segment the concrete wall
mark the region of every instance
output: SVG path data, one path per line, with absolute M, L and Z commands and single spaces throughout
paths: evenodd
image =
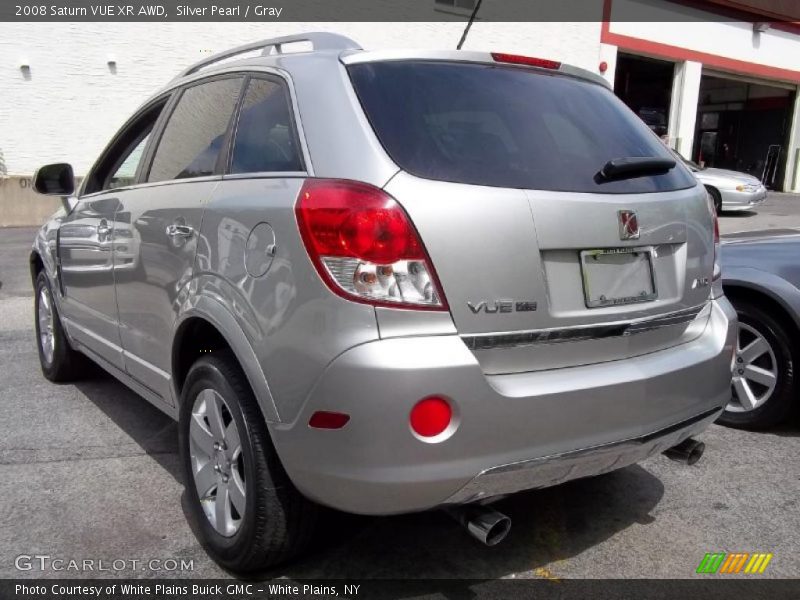
M 17 226 L 29 226 L 43 224 L 61 205 L 61 199 L 38 194 L 32 190 L 30 177 L 13 176 L 4 178 L 0 177 L 0 227 Z

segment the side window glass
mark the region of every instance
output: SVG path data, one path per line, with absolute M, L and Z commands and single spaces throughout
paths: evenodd
M 142 159 L 145 148 L 150 135 L 150 130 L 141 139 L 141 140 L 132 147 L 127 155 L 113 173 L 108 177 L 102 189 L 110 189 L 132 185 L 134 182 L 137 169 Z
M 249 82 L 242 105 L 234 142 L 230 173 L 303 171 L 303 164 L 291 114 L 288 94 L 284 86 L 277 82 L 255 78 Z
M 165 97 L 147 108 L 117 134 L 114 140 L 95 165 L 87 177 L 82 194 L 91 194 L 106 190 L 135 184 L 137 171 L 143 158 L 150 135 L 168 99 Z
M 148 178 L 149 182 L 213 175 L 217 160 L 224 143 L 227 129 L 241 88 L 241 78 L 227 78 L 204 83 L 185 89 L 165 128 L 154 157 Z

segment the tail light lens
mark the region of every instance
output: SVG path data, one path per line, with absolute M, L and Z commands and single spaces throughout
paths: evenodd
M 558 70 L 561 66 L 560 62 L 547 59 L 504 53 L 494 52 L 490 54 L 495 62 L 499 62 L 529 66 L 548 69 Z
M 712 281 L 717 281 L 721 276 L 720 255 L 720 237 L 718 216 L 715 207 L 714 201 L 710 194 L 707 193 L 707 199 L 713 223 L 714 259 Z
M 320 276 L 334 293 L 351 300 L 374 305 L 427 310 L 446 310 L 447 306 L 431 262 L 411 221 L 397 201 L 380 189 L 364 183 L 343 180 L 307 179 L 301 189 L 295 211 L 300 232 L 307 251 Z

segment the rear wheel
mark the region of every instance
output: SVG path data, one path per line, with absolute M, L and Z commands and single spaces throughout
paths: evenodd
M 42 372 L 47 379 L 54 382 L 67 382 L 81 377 L 86 371 L 88 359 L 70 346 L 55 305 L 49 281 L 43 269 L 36 278 L 35 301 L 35 327 L 38 353 Z
M 773 426 L 787 419 L 795 406 L 796 383 L 794 371 L 795 355 L 784 327 L 767 312 L 748 302 L 733 300 L 740 320 L 732 386 L 732 398 L 718 422 L 725 425 L 744 428 L 760 429 Z
M 258 571 L 285 561 L 297 555 L 308 544 L 316 522 L 318 507 L 303 497 L 290 481 L 275 452 L 265 422 L 247 381 L 237 362 L 229 352 L 216 352 L 198 360 L 189 371 L 182 395 L 179 426 L 180 447 L 190 511 L 197 525 L 200 540 L 213 559 L 226 568 L 239 573 Z

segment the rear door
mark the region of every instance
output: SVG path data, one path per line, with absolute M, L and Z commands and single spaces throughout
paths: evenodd
M 711 219 L 703 189 L 681 164 L 665 170 L 605 179 L 599 174 L 611 159 L 673 159 L 661 141 L 604 86 L 552 72 L 496 64 L 400 61 L 354 64 L 348 68 L 359 99 L 383 146 L 403 171 L 385 187 L 408 210 L 433 260 L 458 331 L 489 373 L 504 373 L 585 364 L 634 356 L 687 341 L 702 332 L 713 265 Z
M 192 275 L 195 253 L 200 233 L 204 206 L 221 180 L 232 118 L 243 82 L 242 76 L 227 76 L 201 80 L 181 90 L 162 129 L 141 185 L 122 198 L 119 214 L 129 226 L 136 243 L 126 258 L 132 261 L 131 267 L 117 273 L 116 288 L 120 320 L 120 335 L 127 371 L 141 383 L 168 401 L 171 397 L 171 337 L 180 302 Z

